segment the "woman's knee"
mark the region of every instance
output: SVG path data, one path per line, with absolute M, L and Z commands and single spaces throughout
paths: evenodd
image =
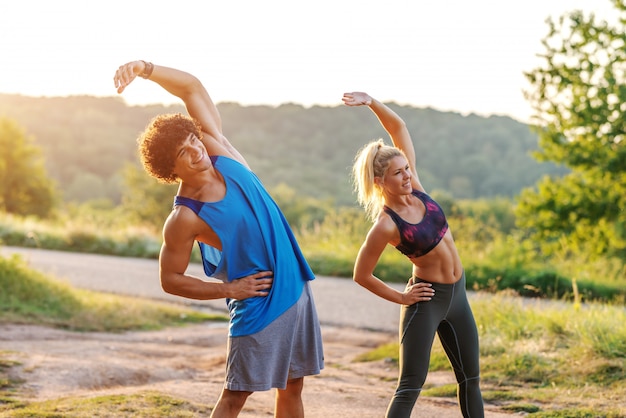
M 396 394 L 404 394 L 410 397 L 414 396 L 418 396 L 422 389 L 426 379 L 426 374 L 422 374 L 416 375 L 409 375 L 411 376 L 403 375 L 400 376 L 396 390 Z

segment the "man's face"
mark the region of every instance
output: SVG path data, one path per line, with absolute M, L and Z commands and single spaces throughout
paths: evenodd
M 174 172 L 182 181 L 186 177 L 205 170 L 211 166 L 211 162 L 204 145 L 195 134 L 190 133 L 188 137 L 180 144 L 176 151 L 174 167 Z

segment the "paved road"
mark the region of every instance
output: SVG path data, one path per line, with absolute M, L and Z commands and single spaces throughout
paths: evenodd
M 195 301 L 167 294 L 161 289 L 158 277 L 158 264 L 156 260 L 110 256 L 25 248 L 0 246 L 0 255 L 18 254 L 33 268 L 68 282 L 77 287 L 94 290 L 187 304 L 193 307 L 222 312 L 226 312 L 224 299 L 209 301 Z M 380 299 L 359 286 L 350 279 L 318 276 L 312 285 L 320 321 L 323 325 L 333 325 L 392 332 L 396 333 L 399 313 L 399 306 Z M 200 264 L 192 264 L 187 271 L 199 277 L 205 277 Z

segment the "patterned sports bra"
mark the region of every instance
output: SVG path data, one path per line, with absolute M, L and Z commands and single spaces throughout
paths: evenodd
M 422 220 L 416 224 L 412 224 L 405 221 L 400 216 L 387 206 L 382 209 L 389 215 L 397 226 L 400 234 L 401 243 L 394 247 L 409 258 L 416 258 L 424 255 L 431 251 L 442 239 L 448 229 L 448 224 L 444 213 L 441 207 L 427 194 L 418 190 L 413 190 L 412 194 L 424 203 L 426 211 Z

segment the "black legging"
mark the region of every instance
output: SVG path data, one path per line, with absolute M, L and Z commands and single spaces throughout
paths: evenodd
M 482 418 L 484 414 L 482 397 L 479 385 L 479 351 L 478 334 L 475 321 L 467 299 L 465 287 L 465 273 L 455 284 L 431 283 L 435 293 L 431 301 L 420 302 L 410 306 L 402 305 L 400 320 L 400 355 L 399 359 L 400 375 L 396 391 L 389 405 L 386 416 L 390 418 L 409 417 L 427 376 L 430 360 L 431 349 L 436 331 L 451 363 L 458 383 L 458 399 L 463 416 L 467 418 Z M 424 280 L 416 278 L 416 283 Z

